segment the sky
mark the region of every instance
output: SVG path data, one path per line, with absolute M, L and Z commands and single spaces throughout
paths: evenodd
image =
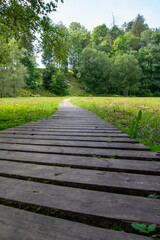
M 67 28 L 71 22 L 79 22 L 83 25 L 89 30 L 92 31 L 94 27 L 105 23 L 108 27 L 112 27 L 113 21 L 113 15 L 115 19 L 115 24 L 120 27 L 124 22 L 128 22 L 136 18 L 139 13 L 145 17 L 146 21 L 151 28 L 160 27 L 160 0 L 64 0 L 64 4 L 59 1 L 57 11 L 51 14 L 50 16 L 54 23 L 59 23 L 57 22 L 62 21 Z
M 128 22 L 135 19 L 138 14 L 143 15 L 146 21 L 150 28 L 160 28 L 160 0 L 64 0 L 64 4 L 59 1 L 57 11 L 52 13 L 49 15 L 53 22 L 54 23 L 62 22 L 68 28 L 71 22 L 78 22 L 91 32 L 96 26 L 104 24 L 110 29 L 113 25 L 113 17 L 114 15 L 115 24 L 120 27 L 121 27 L 124 22 Z M 40 67 L 43 67 L 40 62 L 41 60 L 40 55 L 37 61 Z

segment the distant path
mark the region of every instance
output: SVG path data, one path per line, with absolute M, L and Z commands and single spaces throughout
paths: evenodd
M 135 222 L 160 225 L 160 199 L 148 198 L 148 195 L 155 193 L 160 194 L 160 156 L 156 153 L 151 151 L 146 147 L 114 127 L 89 111 L 73 105 L 67 98 L 59 106 L 58 111 L 51 117 L 6 130 L 0 132 L 0 200 L 1 204 L 14 203 L 11 207 L 0 205 L 0 239 L 27 240 L 32 239 L 37 240 L 41 239 L 50 240 L 113 240 L 146 240 L 151 238 L 131 233 L 120 232 L 109 229 L 120 225 L 129 232 L 132 232 L 131 223 Z M 30 212 L 36 208 L 41 214 Z M 28 211 L 17 209 L 18 207 L 24 208 L 27 206 Z M 48 214 L 52 213 L 52 217 L 43 215 Z M 1 200 L 5 198 L 5 202 Z

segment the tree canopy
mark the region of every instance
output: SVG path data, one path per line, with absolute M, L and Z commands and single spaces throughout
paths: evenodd
M 4 0 L 0 2 L 0 42 L 1 46 L 0 51 L 0 91 L 1 97 L 4 93 L 15 95 L 16 88 L 24 86 L 28 88 L 36 89 L 40 86 L 55 93 L 61 94 L 66 92 L 64 77 L 69 67 L 72 71 L 74 76 L 78 76 L 80 84 L 87 92 L 95 94 L 125 94 L 123 95 L 133 94 L 139 96 L 160 96 L 160 29 L 150 29 L 145 21 L 144 16 L 138 14 L 135 19 L 124 23 L 121 27 L 114 24 L 110 28 L 103 24 L 94 28 L 92 32 L 88 31 L 80 22 L 71 22 L 68 28 L 60 21 L 57 25 L 50 19 L 48 14 L 56 10 L 58 3 L 64 0 L 53 0 L 49 1 L 41 0 Z M 46 69 L 41 73 L 37 70 L 36 57 L 37 51 L 42 52 L 43 63 Z M 38 43 L 34 43 L 38 33 L 39 38 Z M 65 89 L 60 93 L 60 88 Z M 42 79 L 37 81 L 41 75 Z

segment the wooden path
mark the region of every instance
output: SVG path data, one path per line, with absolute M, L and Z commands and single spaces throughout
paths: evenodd
M 160 194 L 160 154 L 152 152 L 146 147 L 101 119 L 90 112 L 81 108 L 74 106 L 66 99 L 60 106 L 58 111 L 51 117 L 0 132 L 0 240 L 113 240 L 146 240 L 152 239 L 150 237 L 139 235 L 131 229 L 131 223 L 135 222 L 160 225 L 160 199 L 149 198 L 148 195 L 155 193 Z M 128 232 L 112 230 L 120 226 Z

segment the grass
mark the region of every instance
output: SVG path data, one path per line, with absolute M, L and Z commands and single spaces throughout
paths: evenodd
M 118 128 L 129 135 L 133 134 L 133 131 L 131 134 L 131 127 L 133 127 L 133 123 L 137 121 L 138 114 L 141 109 L 142 114 L 141 118 L 135 131 L 137 130 L 136 139 L 140 142 L 151 148 L 152 151 L 160 152 L 160 98 L 156 97 L 152 98 L 152 97 L 144 98 L 132 97 L 128 98 L 122 97 L 82 97 L 80 98 L 72 99 L 71 102 L 81 107 L 86 108 Z
M 29 122 L 38 120 L 50 116 L 56 112 L 59 104 L 64 98 L 56 97 L 57 98 L 41 97 L 34 97 L 26 98 L 22 97 L 24 98 L 4 98 L 0 99 L 0 130 L 6 129 L 12 127 L 24 124 Z
M 85 94 L 83 89 L 82 89 L 78 80 L 78 79 L 75 78 L 70 70 L 69 70 L 66 76 L 66 79 L 69 80 L 69 84 L 70 84 L 68 91 L 69 95 L 72 96 L 83 96 Z

